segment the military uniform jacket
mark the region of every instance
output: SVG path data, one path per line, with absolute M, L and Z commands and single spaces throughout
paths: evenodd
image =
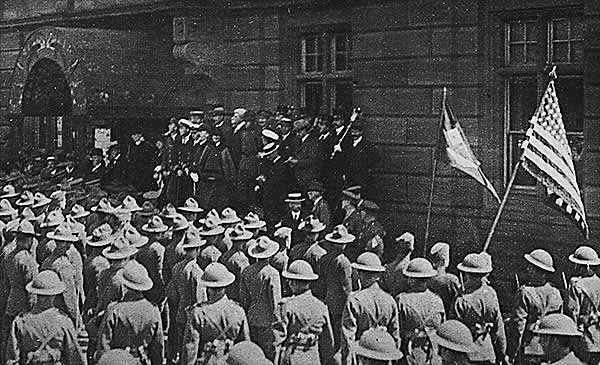
M 453 309 L 454 301 L 458 295 L 460 291 L 460 282 L 457 276 L 450 273 L 442 272 L 437 275 L 429 280 L 428 284 L 428 288 L 435 294 L 439 296 L 444 304 L 445 311 L 449 316 L 453 313 Z
M 77 341 L 77 333 L 71 321 L 56 308 L 50 308 L 38 313 L 31 312 L 18 315 L 13 322 L 6 350 L 6 364 L 23 364 L 27 363 L 28 355 L 38 350 L 52 357 L 53 363 L 58 363 L 68 365 L 80 365 L 85 364 L 85 360 Z M 47 344 L 42 350 L 40 347 L 45 341 Z
M 38 265 L 33 255 L 28 250 L 18 247 L 6 257 L 4 264 L 4 271 L 6 275 L 5 282 L 9 292 L 6 304 L 5 313 L 9 316 L 15 316 L 19 313 L 30 309 L 33 302 L 33 296 L 27 293 L 25 289 L 26 284 L 30 282 L 38 273 Z
M 333 335 L 331 323 L 326 305 L 315 297 L 309 290 L 297 295 L 282 299 L 275 314 L 275 321 L 273 325 L 275 342 L 275 348 L 281 347 L 280 364 L 320 364 L 319 351 L 326 360 L 333 356 Z
M 107 309 L 99 331 L 97 353 L 97 360 L 106 352 L 112 349 L 129 349 L 132 354 L 136 357 L 140 357 L 138 350 L 140 347 L 144 350 L 152 365 L 162 365 L 164 344 L 162 323 L 160 313 L 157 307 L 153 305 L 145 299 L 141 298 L 130 298 L 116 303 L 112 303 Z
M 153 282 L 153 287 L 148 291 L 144 293 L 144 296 L 152 303 L 157 305 L 161 303 L 165 297 L 165 285 L 163 277 L 163 266 L 165 250 L 164 246 L 155 240 L 154 242 L 145 245 L 140 248 L 136 255 L 136 260 L 146 268 L 150 277 Z
M 294 167 L 296 180 L 301 188 L 305 188 L 312 180 L 317 179 L 320 171 L 320 166 L 318 156 L 318 144 L 316 138 L 309 134 L 304 140 L 298 138 L 298 142 L 295 153 L 295 158 L 299 161 Z
M 76 279 L 77 274 L 75 268 L 66 255 L 66 253 L 62 255 L 57 254 L 56 251 L 46 259 L 40 268 L 41 271 L 46 270 L 50 270 L 54 271 L 65 285 L 65 289 L 61 296 L 56 296 L 56 306 L 67 314 L 78 329 L 82 323 L 81 315 L 79 309 L 79 300 L 78 289 Z
M 525 355 L 543 355 L 543 351 L 539 343 L 539 336 L 535 335 L 532 331 L 537 322 L 545 315 L 562 312 L 563 301 L 559 291 L 547 282 L 544 286 L 522 286 L 519 290 L 515 298 L 515 305 L 511 325 L 507 330 L 509 355 L 514 356 L 521 348 Z
M 13 241 L 6 243 L 2 248 L 0 252 L 0 316 L 3 316 L 5 312 L 6 304 L 9 291 L 10 291 L 10 287 L 7 274 L 5 270 L 5 263 L 8 257 L 12 251 L 16 248 L 16 244 L 14 240 Z
M 279 272 L 269 264 L 268 260 L 261 260 L 249 266 L 242 272 L 240 285 L 241 303 L 246 310 L 249 323 L 250 326 L 263 327 L 270 328 L 274 320 L 274 313 L 281 298 L 281 284 Z
M 318 242 L 311 245 L 306 251 L 302 259 L 306 261 L 312 266 L 314 272 L 321 276 L 321 271 L 322 271 L 320 263 L 322 258 L 328 253 Z M 321 300 L 325 300 L 326 290 L 325 283 L 321 280 L 316 280 L 311 283 L 311 289 L 314 295 Z
M 231 300 L 226 295 L 212 303 L 206 302 L 196 304 L 190 308 L 187 322 L 184 333 L 184 350 L 181 355 L 181 364 L 190 365 L 195 365 L 198 358 L 201 358 L 205 345 L 213 343 L 216 351 L 222 350 L 222 346 L 225 346 L 225 342 L 230 341 L 231 345 L 243 341 L 250 341 L 248 322 L 244 311 L 238 304 Z M 205 353 L 205 358 L 210 356 Z
M 111 267 L 107 259 L 101 255 L 91 257 L 87 257 L 84 263 L 84 276 L 85 300 L 83 313 L 85 313 L 90 309 L 95 309 L 98 301 L 98 280 L 101 272 Z
M 331 215 L 330 208 L 326 200 L 321 196 L 314 204 L 312 209 L 312 213 L 321 223 L 325 224 L 326 228 L 325 232 L 329 232 L 331 225 Z
M 178 241 L 171 240 L 165 249 L 164 256 L 164 264 L 163 277 L 166 284 L 170 282 L 173 271 L 174 266 L 179 262 L 186 258 L 184 251 L 181 247 L 185 239 L 185 236 Z
M 324 283 L 326 292 L 325 301 L 329 309 L 333 322 L 340 322 L 342 314 L 346 304 L 347 299 L 352 290 L 352 268 L 349 259 L 342 253 L 337 254 L 332 253 L 324 255 L 321 261 L 321 275 L 318 280 Z
M 106 310 L 106 309 L 111 302 L 119 301 L 123 296 L 122 284 L 116 274 L 122 269 L 117 267 L 112 266 L 100 273 L 98 280 L 98 302 L 96 306 L 95 313 L 97 315 Z
M 569 292 L 566 304 L 566 312 L 577 324 L 579 328 L 583 330 L 584 348 L 586 352 L 600 352 L 600 279 L 597 275 L 588 277 L 584 277 L 571 281 Z
M 220 262 L 227 267 L 227 269 L 231 272 L 236 276 L 236 280 L 230 285 L 226 288 L 227 296 L 233 300 L 239 302 L 240 300 L 240 287 L 241 275 L 244 269 L 250 265 L 249 259 L 243 251 L 233 248 L 224 253 L 220 258 Z
M 167 294 L 171 301 L 169 302 L 176 303 L 175 307 L 169 309 L 176 311 L 176 322 L 180 324 L 185 324 L 187 320 L 186 315 L 186 308 L 191 305 L 202 302 L 206 300 L 206 289 L 199 283 L 203 272 L 197 261 L 191 258 L 187 258 L 183 261 L 177 263 L 173 269 L 173 275 L 167 290 Z
M 381 285 L 384 290 L 390 294 L 395 297 L 402 292 L 406 292 L 408 289 L 407 279 L 403 272 L 403 271 L 407 266 L 410 261 L 410 254 L 399 261 L 397 260 L 385 265 L 386 270 L 385 271 L 382 278 Z
M 503 320 L 500 310 L 496 292 L 494 289 L 486 284 L 484 284 L 472 292 L 464 294 L 456 299 L 455 306 L 456 319 L 464 323 L 470 330 L 473 335 L 476 350 L 469 354 L 470 361 L 488 361 L 495 362 L 497 358 L 503 359 L 506 352 L 506 338 Z

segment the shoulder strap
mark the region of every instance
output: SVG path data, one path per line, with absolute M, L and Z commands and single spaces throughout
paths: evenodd
M 45 337 L 44 337 L 42 341 L 36 350 L 30 352 L 30 353 L 34 353 L 40 351 L 46 347 L 53 338 L 60 332 L 61 328 L 57 326 L 56 326 L 53 331 L 49 333 L 50 334 Z

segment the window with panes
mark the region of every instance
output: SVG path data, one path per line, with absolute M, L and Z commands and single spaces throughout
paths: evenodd
M 504 59 L 500 72 L 504 78 L 504 85 L 506 141 L 506 157 L 505 176 L 508 177 L 521 155 L 521 144 L 529 127 L 529 120 L 533 116 L 549 80 L 548 73 L 553 65 L 557 66 L 558 77 L 555 82 L 559 102 L 567 135 L 577 163 L 578 155 L 581 151 L 583 135 L 583 112 L 584 88 L 582 67 L 584 23 L 582 17 L 575 14 L 560 15 L 554 14 L 536 14 L 530 19 L 510 19 L 505 22 L 503 31 Z M 527 188 L 535 187 L 536 183 L 532 177 L 521 169 L 516 176 L 515 185 Z
M 350 32 L 344 31 L 325 32 L 301 35 L 299 41 L 299 55 L 298 70 L 296 75 L 299 103 L 309 115 L 317 115 L 323 112 L 339 112 L 347 114 L 353 109 L 352 100 L 353 87 L 352 80 L 351 45 L 351 37 Z

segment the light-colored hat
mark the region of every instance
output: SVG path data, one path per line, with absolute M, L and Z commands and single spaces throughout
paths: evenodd
M 121 205 L 116 208 L 120 212 L 135 212 L 142 211 L 142 209 L 138 204 L 136 200 L 135 200 L 132 196 L 128 195 L 123 199 L 123 201 Z
M 35 276 L 33 280 L 26 285 L 25 289 L 30 293 L 38 295 L 45 295 L 49 296 L 56 295 L 63 293 L 66 287 L 64 283 L 60 279 L 58 275 L 52 270 L 44 270 Z
M 59 190 L 52 192 L 50 195 L 50 199 L 54 201 L 57 201 L 66 200 L 66 192 L 63 190 Z
M 347 228 L 343 225 L 339 225 L 335 227 L 331 233 L 325 235 L 325 240 L 332 243 L 339 244 L 348 244 L 354 241 L 356 237 L 348 232 Z
M 13 198 L 20 195 L 17 191 L 16 193 L 16 188 L 12 185 L 10 184 L 8 184 L 3 187 L 2 192 L 4 194 L 0 195 L 0 198 L 5 199 Z
M 268 360 L 265 356 L 263 351 L 258 345 L 253 342 L 249 341 L 243 341 L 234 345 L 231 349 L 225 361 L 226 365 L 272 365 L 272 362 Z
M 137 229 L 130 224 L 128 224 L 123 228 L 123 233 L 125 237 L 134 248 L 139 248 L 145 245 L 149 242 L 149 238 L 140 234 Z
M 133 355 L 128 351 L 121 349 L 113 349 L 104 353 L 96 365 L 113 365 L 117 364 L 126 365 L 139 365 L 139 360 L 133 357 Z
M 198 213 L 203 212 L 203 210 L 199 205 L 197 201 L 193 198 L 191 197 L 187 199 L 186 200 L 183 206 L 178 208 L 181 211 L 193 213 Z
M 40 192 L 36 192 L 34 195 L 34 204 L 30 207 L 35 208 L 39 208 L 49 204 L 53 201 L 49 198 L 44 195 L 44 194 Z
M 473 253 L 466 255 L 462 262 L 457 265 L 457 269 L 463 272 L 469 273 L 482 274 L 486 274 L 491 272 L 492 268 L 491 263 L 489 259 L 483 255 L 479 253 Z
M 129 242 L 122 234 L 114 235 L 110 247 L 105 248 L 102 252 L 103 256 L 109 259 L 115 260 L 122 259 L 130 257 L 134 255 L 138 252 L 137 248 L 131 246 Z
M 18 206 L 23 207 L 27 206 L 31 206 L 35 204 L 34 194 L 30 191 L 26 190 L 21 193 L 20 198 L 14 203 Z
M 35 233 L 35 229 L 33 225 L 29 220 L 23 219 L 21 220 L 14 220 L 8 223 L 6 227 L 6 231 L 10 233 L 12 229 L 14 229 L 14 233 L 25 235 L 34 236 L 39 236 Z M 16 223 L 16 226 L 12 226 L 11 223 L 12 222 Z
M 20 218 L 28 220 L 32 222 L 37 222 L 41 220 L 43 220 L 43 214 L 39 216 L 36 216 L 31 208 L 27 206 L 21 211 Z
M 151 200 L 147 200 L 143 202 L 142 207 L 141 205 L 142 210 L 136 213 L 138 217 L 148 217 L 148 218 L 158 213 L 154 205 Z
M 166 225 L 165 225 L 160 217 L 156 215 L 153 215 L 148 221 L 148 222 L 141 227 L 141 230 L 145 232 L 152 233 L 160 233 L 165 232 L 170 228 Z
M 300 192 L 292 192 L 288 193 L 287 197 L 284 201 L 287 203 L 294 202 L 301 202 L 305 201 L 305 199 Z
M 229 230 L 228 235 L 228 236 L 232 241 L 247 240 L 251 239 L 253 235 L 253 233 L 245 229 L 243 224 L 242 223 L 238 223 L 233 227 L 234 228 Z
M 524 258 L 530 263 L 537 267 L 549 272 L 555 272 L 553 265 L 553 259 L 551 255 L 546 251 L 542 249 L 537 249 L 529 253 L 524 255 Z
M 53 210 L 47 214 L 44 220 L 40 225 L 40 227 L 45 228 L 54 227 L 58 226 L 64 222 L 65 221 L 65 217 L 64 216 L 60 210 Z
M 206 217 L 208 218 L 204 219 L 203 223 L 199 229 L 199 234 L 202 236 L 212 236 L 219 235 L 223 233 L 224 233 L 224 229 L 215 218 L 211 217 Z
M 471 333 L 468 327 L 460 321 L 454 320 L 448 320 L 440 325 L 435 333 L 430 333 L 432 341 L 439 346 L 461 353 L 471 353 L 474 348 L 474 344 Z
M 411 250 L 414 250 L 414 241 L 415 239 L 413 234 L 409 232 L 405 232 L 394 240 L 397 245 L 404 246 Z
M 236 211 L 229 207 L 227 207 L 222 211 L 221 216 L 220 224 L 232 224 L 236 223 L 241 222 L 241 219 L 238 217 Z
M 178 120 L 178 125 L 183 125 L 189 127 L 187 128 L 192 128 L 194 124 L 190 121 L 187 119 L 182 118 Z
M 179 246 L 180 248 L 185 249 L 198 248 L 204 246 L 207 242 L 208 241 L 202 239 L 200 235 L 198 230 L 194 228 L 187 230 L 183 241 Z
M 263 129 L 261 133 L 263 137 L 264 137 L 269 140 L 274 141 L 279 141 L 279 135 L 275 132 L 269 129 Z
M 118 280 L 120 280 L 122 284 L 131 289 L 139 291 L 146 291 L 150 290 L 153 286 L 153 282 L 148 273 L 146 268 L 142 265 L 135 261 L 129 261 L 122 270 L 118 271 L 117 276 Z
M 97 205 L 89 209 L 92 210 L 90 211 L 108 214 L 112 214 L 115 210 L 115 209 L 111 204 L 109 200 L 105 197 L 101 198 Z
M 403 356 L 402 352 L 398 349 L 392 336 L 383 328 L 377 327 L 379 328 L 372 328 L 364 332 L 357 344 L 353 346 L 355 355 L 371 359 L 383 361 L 392 361 L 401 359 Z
M 403 271 L 403 273 L 406 277 L 417 278 L 430 278 L 435 276 L 439 273 L 434 269 L 432 265 L 427 259 L 423 258 L 416 258 L 411 260 L 407 266 Z
M 431 256 L 433 261 L 438 262 L 442 261 L 445 263 L 449 263 L 450 257 L 450 247 L 448 243 L 442 242 L 436 242 L 432 247 L 430 251 Z
M 278 150 L 279 146 L 280 145 L 274 142 L 270 142 L 270 143 L 265 144 L 262 149 L 258 154 L 260 158 L 263 158 L 273 153 Z
M 570 261 L 576 264 L 583 265 L 595 266 L 600 265 L 600 259 L 596 251 L 592 248 L 588 246 L 582 246 L 577 248 L 575 252 L 569 256 L 569 261 Z
M 261 236 L 256 240 L 250 241 L 248 251 L 249 256 L 259 259 L 263 259 L 268 258 L 274 255 L 278 252 L 279 248 L 279 244 L 265 236 Z
M 0 200 L 0 217 L 10 216 L 14 216 L 18 215 L 18 211 L 12 207 L 10 203 L 7 199 L 4 199 Z
M 101 247 L 109 245 L 111 243 L 113 231 L 112 227 L 107 223 L 105 223 L 95 228 L 92 232 L 92 235 L 87 237 L 87 245 L 94 247 Z
M 319 233 L 325 230 L 326 228 L 325 224 L 324 224 L 317 219 L 314 215 L 309 215 L 299 224 L 298 229 L 305 232 L 312 233 Z
M 375 253 L 369 252 L 365 252 L 359 255 L 355 263 L 350 264 L 354 269 L 362 271 L 375 272 L 385 272 L 385 267 L 381 263 L 380 258 Z
M 166 204 L 160 214 L 163 217 L 169 219 L 173 219 L 180 213 L 177 213 L 176 209 L 173 204 L 169 203 L 167 204 Z
M 65 222 L 63 222 L 53 231 L 46 234 L 46 238 L 57 241 L 73 242 L 77 242 L 79 239 L 68 224 Z
M 319 276 L 315 274 L 310 264 L 303 260 L 296 260 L 290 264 L 287 269 L 282 272 L 282 276 L 287 279 L 293 280 L 297 280 L 310 281 L 317 280 Z
M 578 330 L 577 325 L 569 316 L 559 313 L 547 315 L 541 318 L 538 325 L 533 330 L 534 333 L 542 335 L 551 335 L 560 336 L 579 337 L 583 334 Z
M 247 229 L 258 229 L 262 228 L 266 226 L 266 222 L 260 219 L 260 218 L 257 214 L 253 212 L 250 212 L 245 216 L 244 221 L 244 227 Z
M 289 249 L 291 245 L 292 228 L 288 227 L 281 227 L 276 229 L 276 230 L 273 234 L 274 239 L 282 240 L 285 247 Z
M 206 287 L 211 287 L 216 288 L 225 287 L 233 283 L 236 279 L 235 275 L 228 270 L 223 264 L 214 262 L 216 263 L 210 263 L 205 269 L 202 275 L 200 280 L 200 284 Z
M 78 204 L 74 204 L 71 209 L 69 214 L 72 218 L 77 219 L 83 218 L 89 216 L 90 212 L 86 211 L 84 207 Z
M 186 218 L 182 215 L 178 213 L 177 213 L 171 218 L 173 223 L 171 230 L 175 232 L 176 231 L 180 231 L 188 229 L 190 225 Z

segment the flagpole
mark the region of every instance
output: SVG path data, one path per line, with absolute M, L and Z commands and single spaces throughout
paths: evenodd
M 443 126 L 444 120 L 445 107 L 447 94 L 447 89 L 445 86 L 443 89 L 443 94 L 441 106 L 440 120 L 439 125 L 437 131 L 437 140 L 434 149 L 430 186 L 430 191 L 427 212 L 425 235 L 424 239 L 423 248 L 423 255 L 426 256 L 427 254 L 428 238 L 429 240 L 431 218 L 432 206 L 434 194 L 435 180 L 438 158 L 438 150 L 440 143 L 441 135 L 441 131 Z

